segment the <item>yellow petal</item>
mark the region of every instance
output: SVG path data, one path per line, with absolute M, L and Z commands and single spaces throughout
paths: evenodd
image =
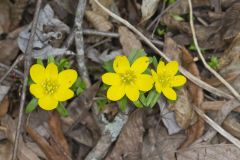
M 177 96 L 176 92 L 171 88 L 169 87 L 165 87 L 167 88 L 163 88 L 162 91 L 165 97 L 169 99 L 170 100 L 176 100 Z
M 145 56 L 144 56 L 142 57 L 141 57 L 135 60 L 133 64 L 131 66 L 131 70 L 135 71 L 137 73 L 143 73 L 147 68 L 149 64 L 149 58 Z
M 124 86 L 120 85 L 116 85 L 118 86 L 112 86 L 108 89 L 107 93 L 107 97 L 109 100 L 116 101 L 121 99 L 125 94 Z
M 157 67 L 157 73 L 160 74 L 164 72 L 165 70 L 165 63 L 162 61 L 160 61 Z
M 38 64 L 35 64 L 31 66 L 30 71 L 30 75 L 32 80 L 36 83 L 40 83 L 44 80 L 45 76 L 45 69 L 42 65 Z
M 56 93 L 54 95 L 55 99 L 59 101 L 65 101 L 72 98 L 74 96 L 74 92 L 71 90 L 67 88 L 64 88 L 60 87 Z
M 156 91 L 159 93 L 161 93 L 163 88 L 162 89 L 162 85 L 158 82 L 156 82 L 155 85 Z
M 152 89 L 154 81 L 153 80 L 152 76 L 145 74 L 141 74 L 137 77 L 136 84 L 139 90 L 144 91 L 150 91 L 148 90 Z
M 76 81 L 77 77 L 78 76 L 76 71 L 72 69 L 69 69 L 65 70 L 59 73 L 58 77 L 58 81 L 60 85 L 66 87 L 64 88 L 68 88 L 72 86 L 75 81 Z
M 31 84 L 30 87 L 30 93 L 36 97 L 36 98 L 40 98 L 44 96 L 44 94 L 42 86 L 38 84 Z
M 58 74 L 58 70 L 57 66 L 53 63 L 51 63 L 47 65 L 45 72 L 46 78 L 55 79 L 57 79 Z
M 117 73 L 124 73 L 125 71 L 130 69 L 130 64 L 126 56 L 117 56 L 114 61 L 113 64 L 114 71 Z
M 47 110 L 52 110 L 56 108 L 58 104 L 58 101 L 52 96 L 45 96 L 41 98 L 40 98 L 38 102 L 39 105 L 42 109 Z
M 157 82 L 158 82 L 158 77 L 157 73 L 153 70 L 151 70 L 152 76 L 154 81 Z
M 140 95 L 139 91 L 136 86 L 132 85 L 126 85 L 125 87 L 125 91 L 127 96 L 130 100 L 134 102 L 135 101 L 137 101 L 139 97 L 139 93 Z
M 170 61 L 170 62 L 166 64 L 166 72 L 173 76 L 178 72 L 178 62 L 176 61 Z
M 178 87 L 183 86 L 186 82 L 186 77 L 185 77 L 181 75 L 176 75 L 178 76 L 174 76 L 172 81 L 171 84 L 173 87 Z
M 121 79 L 119 75 L 115 73 L 106 73 L 102 75 L 102 79 L 103 83 L 107 84 L 108 85 L 119 85 L 121 83 Z

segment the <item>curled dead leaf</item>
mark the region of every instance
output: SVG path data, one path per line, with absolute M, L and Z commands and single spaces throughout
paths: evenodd
M 6 115 L 6 114 L 8 110 L 9 105 L 9 101 L 8 96 L 5 96 L 0 104 L 0 118 Z
M 111 22 L 109 21 L 104 17 L 92 11 L 86 11 L 85 14 L 87 19 L 94 27 L 95 28 L 100 31 L 105 31 L 105 32 L 110 30 L 113 26 Z
M 185 142 L 181 145 L 181 148 L 187 147 L 188 146 L 203 134 L 205 128 L 204 124 L 204 120 L 202 120 L 198 115 L 197 122 L 190 127 L 186 130 L 187 134 L 187 138 Z M 192 103 L 196 106 L 200 107 L 202 102 L 203 102 L 204 97 L 202 88 L 201 88 L 189 81 L 188 80 L 187 85 L 188 91 L 191 96 Z M 192 63 L 185 64 L 187 70 L 195 76 L 199 78 L 200 78 L 200 74 L 197 66 L 195 62 L 190 62 Z M 183 57 L 182 55 L 183 63 L 190 60 L 188 59 L 192 59 L 192 57 L 190 53 L 184 47 L 180 48 L 182 49 Z
M 120 26 L 118 29 L 118 30 L 120 37 L 120 42 L 123 48 L 124 54 L 129 55 L 131 53 L 132 49 L 140 49 L 142 48 L 142 44 L 141 44 L 140 40 L 137 39 L 137 38 L 130 30 L 123 26 Z
M 144 0 L 142 1 L 141 10 L 142 14 L 142 18 L 141 22 L 143 22 L 149 19 L 150 18 L 151 18 L 158 8 L 160 0 Z
M 69 146 L 65 137 L 62 130 L 61 121 L 59 116 L 57 112 L 55 110 L 51 115 L 49 119 L 49 126 L 52 133 L 52 135 L 56 143 L 58 143 L 59 147 L 60 147 L 64 150 L 65 154 L 66 154 L 70 155 L 70 151 Z

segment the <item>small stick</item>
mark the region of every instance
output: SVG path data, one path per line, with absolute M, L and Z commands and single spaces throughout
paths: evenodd
M 18 147 L 19 143 L 19 139 L 21 128 L 23 117 L 23 112 L 26 96 L 27 84 L 28 82 L 29 70 L 31 62 L 31 56 L 33 44 L 35 33 L 37 25 L 40 9 L 42 1 L 43 0 L 38 0 L 36 5 L 36 9 L 34 15 L 31 32 L 29 41 L 26 49 L 24 67 L 24 79 L 22 92 L 21 97 L 19 113 L 19 117 L 18 121 L 16 134 L 15 136 L 14 147 L 13 151 L 12 160 L 16 160 L 17 158 Z
M 2 63 L 0 63 L 0 67 L 1 67 L 6 70 L 10 70 L 11 68 L 11 66 L 6 65 Z M 23 77 L 24 75 L 22 72 L 16 69 L 13 69 L 14 72 L 20 76 Z
M 145 41 L 145 43 L 149 46 L 161 56 L 167 61 L 170 61 L 170 59 L 161 51 L 146 37 L 139 31 L 127 21 L 124 19 L 113 13 L 108 9 L 101 4 L 98 0 L 94 0 L 100 7 L 112 17 L 116 19 L 117 20 L 122 23 L 130 29 Z M 197 85 L 202 88 L 212 93 L 221 97 L 226 97 L 224 98 L 232 99 L 233 97 L 229 94 L 222 91 L 206 83 L 195 76 L 193 75 L 182 67 L 180 65 L 179 67 L 179 71 L 184 75 L 190 80 Z
M 11 66 L 6 73 L 2 76 L 0 80 L 0 84 L 3 82 L 12 71 L 13 69 L 14 71 L 15 66 L 22 60 L 23 60 L 24 57 L 22 53 L 21 55 L 19 55 Z
M 188 0 L 189 5 L 190 17 L 190 25 L 191 29 L 194 42 L 195 45 L 199 56 L 201 59 L 204 65 L 218 80 L 225 85 L 232 94 L 240 101 L 240 96 L 238 92 L 227 82 L 224 78 L 208 65 L 199 47 L 197 39 L 195 30 L 193 21 L 193 17 L 192 4 L 191 0 Z
M 202 110 L 195 106 L 193 106 L 194 109 L 203 120 L 205 121 L 213 128 L 224 137 L 227 139 L 240 149 L 240 141 L 236 138 L 230 134 L 230 133 L 225 130 L 210 118 L 205 114 Z
M 78 66 L 79 73 L 80 73 L 83 79 L 86 84 L 86 85 L 88 88 L 91 84 L 85 62 L 84 45 L 83 36 L 83 32 L 82 25 L 84 13 L 86 5 L 86 0 L 79 0 L 78 6 L 76 11 L 75 24 L 76 29 L 75 32 L 75 42 L 77 54 L 76 55 Z

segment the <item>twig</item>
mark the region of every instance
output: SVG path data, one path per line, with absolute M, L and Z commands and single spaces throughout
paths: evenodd
M 240 149 L 240 141 L 236 138 L 226 131 L 220 126 L 205 114 L 202 110 L 195 106 L 193 106 L 194 109 L 203 120 L 205 121 L 213 128 L 219 133 L 235 145 Z
M 22 60 L 23 60 L 24 56 L 22 54 L 17 57 L 17 58 L 8 70 L 2 77 L 0 80 L 0 84 L 4 81 L 11 72 L 13 69 L 14 71 L 15 66 Z
M 161 51 L 147 38 L 139 31 L 127 21 L 117 15 L 113 13 L 102 5 L 98 0 L 94 0 L 101 8 L 111 16 L 117 20 L 122 23 L 134 32 L 145 41 L 146 45 L 147 44 L 155 51 L 160 55 L 167 61 L 170 61 L 170 59 Z M 215 88 L 199 79 L 183 68 L 184 67 L 179 66 L 179 71 L 184 75 L 190 80 L 197 85 L 202 88 L 212 93 L 221 97 L 223 97 L 231 99 L 234 98 L 229 94 L 224 92 L 216 88 Z
M 11 67 L 2 63 L 0 63 L 0 67 L 1 67 L 6 70 L 10 70 Z M 16 69 L 13 69 L 14 72 L 20 76 L 23 77 L 24 75 L 22 72 Z
M 189 5 L 190 17 L 190 25 L 191 29 L 194 42 L 195 45 L 199 56 L 201 59 L 204 65 L 218 80 L 225 85 L 232 94 L 240 101 L 240 96 L 238 92 L 227 82 L 224 78 L 213 69 L 209 66 L 205 60 L 204 56 L 203 56 L 198 44 L 198 43 L 195 30 L 193 20 L 193 15 L 192 4 L 191 0 L 188 0 Z
M 219 125 L 221 125 L 229 113 L 239 106 L 239 101 L 238 101 L 234 99 L 235 100 L 230 100 L 230 101 L 225 103 L 223 107 L 218 111 L 216 116 L 215 116 L 213 120 Z M 193 145 L 199 143 L 204 142 L 202 141 L 207 142 L 208 142 L 212 140 L 212 138 L 216 135 L 217 131 L 212 128 L 208 128 L 210 129 L 201 137 L 194 142 Z
M 86 0 L 79 0 L 78 6 L 76 11 L 75 24 L 76 29 L 75 32 L 75 42 L 77 54 L 76 55 L 78 66 L 79 73 L 80 73 L 82 78 L 88 87 L 92 84 L 91 83 L 89 77 L 89 76 L 85 63 L 84 47 L 83 36 L 82 23 L 85 9 L 86 5 Z
M 119 34 L 114 32 L 105 32 L 89 29 L 83 29 L 83 34 L 86 35 L 92 35 L 103 36 L 115 38 L 119 38 Z M 163 46 L 163 42 L 155 39 L 150 38 L 152 39 L 150 39 L 152 43 L 154 43 L 156 45 Z M 140 36 L 140 40 L 141 40 L 145 41 L 141 38 Z
M 24 65 L 24 79 L 22 92 L 21 97 L 19 113 L 19 117 L 18 121 L 16 134 L 15 137 L 13 153 L 12 160 L 16 160 L 17 159 L 17 155 L 18 149 L 19 139 L 21 128 L 23 117 L 23 112 L 26 96 L 27 84 L 28 82 L 29 70 L 31 62 L 31 55 L 32 51 L 33 43 L 34 38 L 37 25 L 39 14 L 40 9 L 42 1 L 43 0 L 38 0 L 36 5 L 36 9 L 34 15 L 31 32 L 29 41 L 26 49 Z

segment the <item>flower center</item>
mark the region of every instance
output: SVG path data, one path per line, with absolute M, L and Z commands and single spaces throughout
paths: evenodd
M 51 79 L 46 79 L 42 84 L 43 90 L 46 95 L 51 95 L 56 92 L 59 87 L 59 83 L 58 85 L 57 81 L 49 80 Z
M 159 76 L 159 81 L 162 85 L 163 88 L 168 87 L 170 87 L 171 86 L 172 76 L 168 75 L 170 74 L 164 73 L 160 75 Z
M 120 75 L 122 82 L 122 83 L 127 84 L 133 84 L 136 78 L 136 76 L 134 72 L 130 70 L 129 70 L 124 73 L 120 74 Z

